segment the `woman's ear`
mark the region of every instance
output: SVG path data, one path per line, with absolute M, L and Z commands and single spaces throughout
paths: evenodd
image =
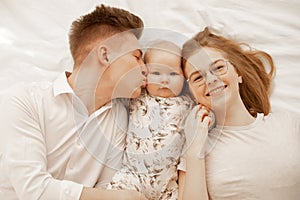
M 242 80 L 242 76 L 240 75 L 238 75 L 238 82 L 240 83 L 244 82 Z
M 103 45 L 99 45 L 101 46 L 98 46 L 97 51 L 97 55 L 98 61 L 102 66 L 106 66 L 110 64 L 108 56 L 108 50 L 107 46 Z

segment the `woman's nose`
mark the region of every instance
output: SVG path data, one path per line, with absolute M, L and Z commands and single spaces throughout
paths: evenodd
M 206 75 L 206 83 L 207 85 L 211 85 L 217 82 L 218 79 L 217 76 L 216 76 L 213 74 L 209 72 L 207 72 Z

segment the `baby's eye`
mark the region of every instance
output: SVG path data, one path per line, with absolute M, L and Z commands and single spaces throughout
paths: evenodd
M 160 72 L 155 71 L 150 73 L 153 75 L 160 75 Z
M 176 72 L 171 72 L 170 75 L 173 76 L 180 75 Z

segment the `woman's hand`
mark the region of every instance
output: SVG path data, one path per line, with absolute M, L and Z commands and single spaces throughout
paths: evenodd
M 193 199 L 209 200 L 208 196 L 205 173 L 205 164 L 204 153 L 204 148 L 207 136 L 208 136 L 208 126 L 211 121 L 209 114 L 209 110 L 203 106 L 197 104 L 192 110 L 186 119 L 185 123 L 186 145 L 187 149 L 185 153 L 186 165 L 186 172 L 181 172 L 179 175 L 179 200 Z
M 186 156 L 192 156 L 192 157 L 196 156 L 198 157 L 203 154 L 205 142 L 208 134 L 208 126 L 211 121 L 211 119 L 209 116 L 209 110 L 205 107 L 199 104 L 194 107 L 189 114 L 186 119 L 185 126 L 186 144 L 187 151 L 186 152 Z

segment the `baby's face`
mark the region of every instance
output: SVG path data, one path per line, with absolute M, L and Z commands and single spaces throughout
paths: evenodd
M 147 90 L 150 95 L 162 97 L 166 98 L 178 96 L 181 92 L 183 87 L 184 82 L 184 78 L 183 73 L 181 69 L 181 57 L 167 52 L 157 51 L 159 52 L 152 52 L 147 58 L 146 62 L 149 72 L 147 78 L 148 81 Z

